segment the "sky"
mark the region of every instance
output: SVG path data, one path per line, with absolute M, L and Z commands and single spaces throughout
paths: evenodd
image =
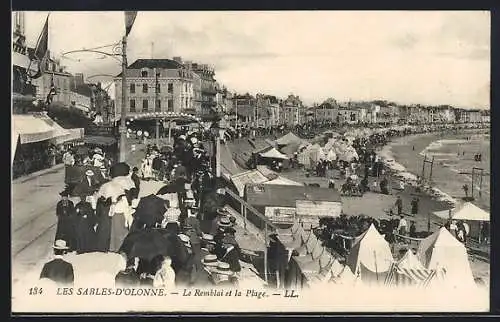
M 292 93 L 299 96 L 306 104 L 320 103 L 331 96 L 339 101 L 384 99 L 405 104 L 415 103 L 432 105 L 447 104 L 462 107 L 490 108 L 490 13 L 480 11 L 284 11 L 194 12 L 139 12 L 128 40 L 128 64 L 140 58 L 170 58 L 180 56 L 185 60 L 209 64 L 215 68 L 217 81 L 232 91 L 240 93 L 262 93 L 285 97 Z M 51 12 L 49 20 L 49 49 L 57 56 L 67 51 L 112 44 L 120 41 L 124 33 L 124 13 L 117 12 Z M 71 73 L 82 72 L 87 76 L 98 74 L 118 74 L 122 68 L 117 60 L 98 54 L 81 53 L 67 55 L 61 61 Z M 26 35 L 28 43 L 34 47 L 48 12 L 26 12 Z M 110 81 L 109 76 L 97 80 Z

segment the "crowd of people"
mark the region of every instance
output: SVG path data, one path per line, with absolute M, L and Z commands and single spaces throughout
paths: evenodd
M 120 271 L 114 281 L 120 285 L 141 285 L 159 287 L 226 285 L 236 285 L 241 268 L 240 263 L 241 250 L 235 237 L 235 219 L 224 207 L 224 190 L 219 188 L 217 180 L 213 177 L 210 157 L 199 139 L 198 132 L 177 135 L 172 147 L 148 146 L 141 166 L 131 168 L 125 163 L 116 163 L 108 168 L 103 182 L 93 180 L 94 174 L 87 170 L 81 183 L 86 189 L 78 189 L 79 202 L 74 204 L 67 189 L 60 193 L 61 199 L 55 208 L 58 220 L 54 246 L 55 259 L 47 264 L 39 277 L 61 283 L 74 282 L 74 278 L 69 278 L 69 263 L 64 260 L 64 254 L 69 253 L 83 254 L 96 252 L 122 254 L 127 264 L 124 270 Z M 66 165 L 73 165 L 79 162 L 99 168 L 109 165 L 100 150 L 96 149 L 83 159 L 75 160 L 76 152 L 68 152 L 64 158 Z M 141 179 L 165 182 L 164 186 L 155 194 L 139 197 Z

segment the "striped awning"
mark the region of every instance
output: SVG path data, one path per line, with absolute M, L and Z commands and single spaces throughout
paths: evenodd
M 386 286 L 394 286 L 398 287 L 405 286 L 416 286 L 428 281 L 433 274 L 433 271 L 428 269 L 403 268 L 396 265 L 398 264 L 393 264 L 386 278 L 385 283 Z
M 66 133 L 66 134 L 59 136 L 54 139 L 55 143 L 56 144 L 60 144 L 71 141 L 83 139 L 84 135 L 84 129 L 82 128 L 75 128 L 71 129 L 65 129 Z
M 46 121 L 46 117 L 35 115 L 12 115 L 12 134 L 15 136 L 19 135 L 21 144 L 31 143 L 38 142 L 46 140 L 51 139 L 56 135 L 54 126 L 53 126 L 48 122 Z

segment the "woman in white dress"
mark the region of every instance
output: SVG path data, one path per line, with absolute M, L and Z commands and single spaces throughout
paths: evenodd
M 152 161 L 148 155 L 143 161 L 141 167 L 142 172 L 142 176 L 144 180 L 148 180 L 152 178 L 153 177 L 152 168 Z
M 168 289 L 175 289 L 175 273 L 171 266 L 171 257 L 166 257 L 163 261 L 161 267 L 156 273 L 153 279 L 153 287 L 163 288 Z

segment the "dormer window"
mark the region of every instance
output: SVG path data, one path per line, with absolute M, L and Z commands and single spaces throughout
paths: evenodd
M 142 69 L 144 70 L 141 70 L 141 77 L 148 77 L 148 71 L 146 69 Z

